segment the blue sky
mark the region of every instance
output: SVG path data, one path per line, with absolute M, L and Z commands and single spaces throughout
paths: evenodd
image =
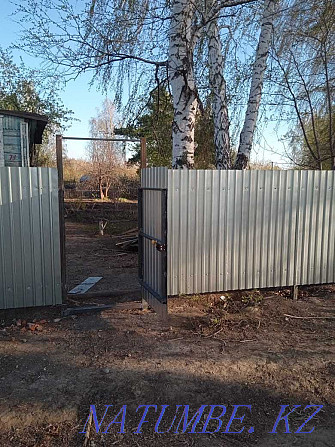
M 67 130 L 66 135 L 77 136 L 89 136 L 89 119 L 96 114 L 96 109 L 101 106 L 105 96 L 94 87 L 90 87 L 91 74 L 87 73 L 82 75 L 74 81 L 69 81 L 65 89 L 60 95 L 65 106 L 74 112 L 74 117 L 79 120 L 74 122 L 69 130 Z M 0 46 L 6 48 L 19 39 L 20 32 L 20 27 L 11 16 L 15 10 L 15 6 L 8 0 L 1 0 L 0 31 Z M 267 161 L 271 160 L 277 163 L 288 162 L 271 151 L 279 152 L 283 152 L 283 145 L 279 142 L 273 125 L 268 125 L 264 137 L 263 142 L 255 147 L 252 156 L 253 159 L 259 161 Z M 86 143 L 78 141 L 67 141 L 68 157 L 85 158 L 85 151 Z M 12 54 L 17 62 L 21 56 L 26 66 L 35 67 L 42 63 L 36 58 L 32 58 L 21 52 L 17 51 Z M 113 92 L 110 92 L 110 97 L 113 97 Z
M 89 88 L 89 83 L 91 79 L 91 74 L 87 73 L 80 76 L 77 80 L 69 82 L 65 89 L 61 94 L 62 101 L 67 108 L 73 110 L 75 118 L 81 120 L 78 122 L 74 122 L 71 127 L 65 134 L 75 136 L 89 136 L 89 119 L 96 114 L 96 108 L 100 107 L 105 97 L 93 87 Z M 18 39 L 20 31 L 20 26 L 15 22 L 11 16 L 15 8 L 8 0 L 1 0 L 0 31 L 0 44 L 3 48 L 7 48 Z M 71 157 L 85 157 L 85 147 L 86 143 L 73 141 L 67 141 L 68 155 Z M 38 66 L 40 61 L 30 57 L 23 53 L 17 51 L 12 54 L 17 62 L 21 56 L 26 65 L 33 67 Z

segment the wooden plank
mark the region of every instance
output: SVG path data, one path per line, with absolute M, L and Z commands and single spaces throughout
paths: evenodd
M 77 314 L 95 312 L 99 312 L 112 309 L 115 310 L 131 310 L 142 309 L 142 303 L 138 302 L 128 302 L 126 303 L 117 303 L 108 305 L 94 306 L 87 306 L 71 308 L 65 309 L 63 312 L 63 316 L 68 316 Z
M 88 278 L 68 292 L 68 294 L 81 294 L 85 293 L 101 280 L 104 277 L 88 277 Z
M 298 286 L 296 284 L 295 286 L 294 284 L 292 293 L 293 297 L 292 295 L 294 301 L 297 301 L 298 300 L 299 290 Z
M 136 289 L 134 290 L 129 290 L 123 291 L 125 290 L 117 291 L 107 291 L 83 293 L 73 294 L 68 294 L 67 297 L 71 299 L 76 298 L 74 299 L 103 298 L 111 298 L 118 297 L 126 295 L 134 294 L 138 294 L 140 293 L 140 289 Z

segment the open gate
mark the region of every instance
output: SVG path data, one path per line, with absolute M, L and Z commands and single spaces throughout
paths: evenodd
M 142 291 L 142 298 L 158 313 L 162 316 L 167 315 L 167 189 L 163 188 L 157 188 L 141 187 L 139 191 L 138 204 L 139 202 L 139 280 Z

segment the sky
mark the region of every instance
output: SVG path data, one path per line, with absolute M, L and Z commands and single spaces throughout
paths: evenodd
M 74 136 L 89 137 L 89 121 L 96 113 L 96 109 L 100 107 L 105 97 L 102 93 L 96 90 L 95 87 L 89 87 L 91 76 L 90 72 L 82 75 L 74 81 L 69 81 L 65 89 L 60 95 L 63 102 L 66 107 L 74 112 L 74 117 L 80 121 L 75 121 L 65 133 L 68 136 Z M 15 9 L 9 0 L 1 0 L 0 31 L 0 46 L 7 48 L 14 42 L 18 40 L 20 32 L 20 26 L 15 22 L 11 16 Z M 78 141 L 67 141 L 67 153 L 69 157 L 81 158 L 85 157 L 85 149 L 87 143 Z M 31 58 L 22 52 L 14 51 L 13 54 L 15 62 L 19 62 L 21 56 L 26 65 L 35 67 L 39 65 L 39 61 Z
M 90 118 L 96 115 L 96 110 L 101 106 L 105 96 L 93 86 L 88 86 L 92 76 L 91 72 L 80 75 L 76 80 L 69 81 L 64 91 L 60 92 L 60 96 L 66 108 L 72 110 L 76 119 L 71 126 L 65 133 L 66 136 L 72 136 L 89 137 L 89 122 Z M 276 153 L 283 152 L 283 146 L 279 141 L 274 126 L 268 125 L 264 135 L 264 138 L 260 145 L 256 144 L 252 155 L 252 159 L 262 162 L 271 160 L 285 168 L 285 159 Z M 15 10 L 15 6 L 8 0 L 1 0 L 0 31 L 0 46 L 6 48 L 18 40 L 20 36 L 20 25 L 16 23 L 12 15 Z M 67 153 L 69 157 L 80 158 L 85 158 L 86 149 L 87 142 L 75 141 L 67 141 Z M 14 60 L 18 62 L 22 59 L 26 66 L 37 67 L 42 61 L 28 56 L 23 52 L 17 50 L 13 52 Z M 113 92 L 110 92 L 110 97 L 113 98 Z

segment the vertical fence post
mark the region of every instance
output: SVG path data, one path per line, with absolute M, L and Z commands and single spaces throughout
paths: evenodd
M 147 138 L 143 137 L 141 139 L 141 169 L 143 169 L 147 167 L 147 154 L 146 139 Z
M 294 301 L 297 301 L 298 299 L 299 292 L 299 288 L 296 284 L 295 286 L 294 284 L 292 292 L 292 297 Z
M 67 295 L 66 272 L 66 262 L 65 239 L 65 230 L 64 207 L 64 190 L 63 167 L 63 159 L 62 136 L 60 135 L 56 135 L 56 156 L 57 160 L 58 180 L 58 190 L 59 212 L 59 219 L 60 241 L 61 267 L 62 296 L 64 304 Z

